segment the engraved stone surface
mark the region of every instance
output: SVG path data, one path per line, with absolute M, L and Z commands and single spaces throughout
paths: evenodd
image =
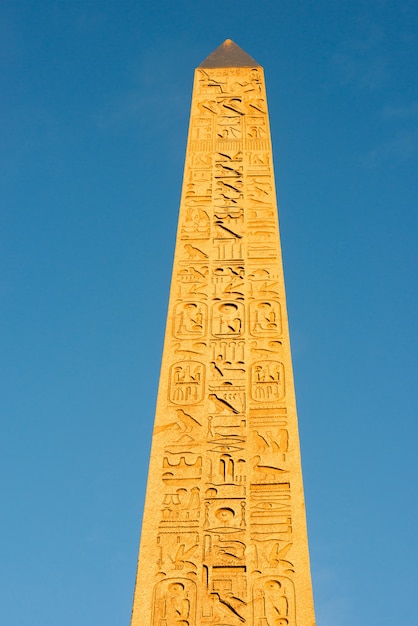
M 196 69 L 175 256 L 155 422 L 131 626 L 315 626 L 295 400 L 269 125 L 263 69 L 231 40 L 226 40 Z

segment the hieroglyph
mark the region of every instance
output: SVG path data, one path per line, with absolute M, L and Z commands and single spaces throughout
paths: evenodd
M 217 67 L 216 59 L 196 69 L 175 258 L 148 482 L 132 622 L 132 626 L 314 626 L 314 619 L 295 401 L 266 96 L 262 68 L 228 40 L 219 48 L 224 57 L 237 55 L 237 67 Z

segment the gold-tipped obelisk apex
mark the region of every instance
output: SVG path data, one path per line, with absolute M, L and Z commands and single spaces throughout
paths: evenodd
M 315 626 L 312 595 L 296 408 L 278 224 L 270 135 L 263 68 L 231 40 L 227 40 L 196 69 L 173 273 L 153 439 L 131 626 Z

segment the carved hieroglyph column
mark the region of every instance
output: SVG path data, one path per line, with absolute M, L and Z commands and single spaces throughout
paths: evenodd
M 228 39 L 196 69 L 175 256 L 147 490 L 132 620 L 131 626 L 315 626 L 313 606 L 296 411 L 266 96 L 262 67 Z

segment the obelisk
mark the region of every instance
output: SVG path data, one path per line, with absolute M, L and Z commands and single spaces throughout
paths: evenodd
M 276 203 L 270 134 L 263 68 L 231 40 L 226 40 L 196 69 L 169 306 L 152 447 L 131 626 L 315 626 L 312 592 L 295 398 Z

